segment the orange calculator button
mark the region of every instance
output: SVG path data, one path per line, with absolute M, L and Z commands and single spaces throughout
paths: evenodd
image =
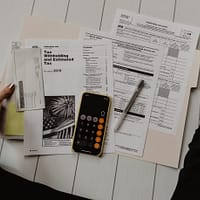
M 103 129 L 103 125 L 102 124 L 98 124 L 98 129 L 101 130 Z
M 99 129 L 96 133 L 97 136 L 102 136 L 102 131 L 100 130 Z
M 101 142 L 101 138 L 100 137 L 96 137 L 95 140 L 98 144 L 99 143 Z
M 94 146 L 95 149 L 99 149 L 100 148 L 100 144 L 99 143 L 95 143 Z
M 104 122 L 104 118 L 99 118 L 99 123 L 103 124 Z

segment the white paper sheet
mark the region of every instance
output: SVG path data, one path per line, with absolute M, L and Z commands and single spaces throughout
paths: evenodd
M 43 109 L 45 106 L 44 99 L 44 95 L 43 74 L 41 64 L 41 50 L 38 48 L 20 48 L 16 49 L 13 49 L 13 53 L 14 75 L 16 90 L 15 95 L 16 93 L 16 102 L 17 110 L 20 111 L 30 110 L 37 109 Z
M 76 114 L 79 99 L 81 84 L 80 78 L 82 71 L 82 67 L 84 63 L 82 57 L 81 44 L 73 41 L 69 41 L 65 43 L 65 47 L 54 41 L 28 41 L 25 46 L 32 47 L 40 47 L 42 51 L 42 64 L 44 76 L 45 100 L 45 109 L 38 111 L 30 111 L 25 112 L 25 132 L 24 141 L 25 155 L 40 154 L 48 154 L 71 153 L 71 141 L 75 124 L 75 112 Z
M 162 48 L 156 47 L 143 42 L 138 43 L 137 41 L 131 42 L 123 41 L 117 38 L 112 37 L 104 33 L 86 29 L 81 29 L 81 37 L 87 40 L 98 39 L 104 39 L 112 41 L 113 55 L 113 63 L 114 85 L 114 111 L 115 121 L 119 119 L 120 115 L 125 107 L 131 96 L 137 84 L 140 79 L 144 79 L 145 83 L 145 86 L 142 91 L 139 95 L 118 132 L 115 133 L 115 144 L 116 150 L 125 153 L 134 154 L 132 155 L 142 156 L 148 128 L 149 124 L 150 114 L 153 102 L 153 98 L 156 86 L 158 75 L 158 70 L 160 63 L 160 59 L 162 51 Z
M 111 41 L 105 40 L 107 41 L 99 41 L 95 40 L 97 41 L 85 41 L 85 43 L 83 49 L 83 56 L 85 63 L 85 67 L 83 73 L 83 91 L 87 91 L 92 92 L 103 94 L 109 96 L 111 100 L 111 107 L 110 111 L 108 127 L 106 133 L 105 143 L 104 148 L 104 153 L 113 153 L 114 151 L 114 121 L 113 104 L 112 100 L 113 94 L 113 80 L 112 57 L 112 45 Z
M 125 39 L 132 40 L 145 41 L 151 44 L 155 44 L 164 48 L 164 52 L 161 63 L 159 77 L 154 98 L 153 108 L 151 113 L 150 126 L 154 129 L 166 134 L 175 134 L 178 126 L 181 115 L 180 116 L 186 92 L 186 86 L 188 83 L 197 42 L 199 35 L 199 29 L 194 27 L 170 22 L 136 14 L 125 10 L 118 9 L 114 21 L 112 29 L 112 35 Z
M 39 112 L 31 111 L 25 113 L 25 138 L 24 136 L 25 155 L 42 154 L 61 154 L 72 153 L 71 145 L 75 121 L 78 110 L 81 93 L 84 92 L 83 86 L 91 91 L 91 87 L 90 82 L 86 81 L 86 77 L 88 81 L 92 75 L 85 74 L 91 66 L 95 63 L 93 67 L 93 75 L 102 72 L 98 79 L 99 81 L 96 86 L 92 88 L 92 91 L 112 95 L 112 85 L 113 83 L 111 78 L 109 82 L 110 86 L 108 86 L 107 77 L 110 72 L 106 72 L 107 68 L 111 68 L 111 61 L 109 57 L 111 53 L 111 44 L 108 42 L 98 42 L 71 41 L 39 41 L 27 41 L 25 46 L 39 46 L 42 50 L 42 56 L 44 76 L 45 95 L 46 107 L 44 111 L 37 111 Z M 115 151 L 113 144 L 108 144 L 107 152 Z M 92 58 L 94 62 L 90 62 Z

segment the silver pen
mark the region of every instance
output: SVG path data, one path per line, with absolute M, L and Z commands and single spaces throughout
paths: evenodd
M 124 119 L 126 116 L 131 107 L 135 101 L 138 95 L 144 86 L 144 80 L 140 80 L 137 87 L 132 96 L 130 99 L 130 100 L 122 113 L 119 120 L 117 122 L 115 129 L 115 131 L 118 131 L 122 124 L 124 120 Z

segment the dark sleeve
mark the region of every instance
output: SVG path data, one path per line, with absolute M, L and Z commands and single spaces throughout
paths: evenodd
M 179 176 L 177 184 L 171 200 L 200 199 L 200 126 L 195 132 L 195 133 L 191 142 L 189 145 L 189 150 L 185 156 L 184 165 L 179 174 Z
M 45 185 L 27 180 L 21 177 L 6 171 L 4 169 L 0 168 L 0 194 L 8 199 L 39 199 L 43 198 L 46 199 L 67 200 L 88 200 L 88 199 L 78 196 L 62 192 L 54 189 Z

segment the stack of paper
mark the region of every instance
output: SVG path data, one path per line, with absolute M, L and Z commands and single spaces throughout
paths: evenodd
M 42 74 L 38 80 L 34 79 L 35 72 L 28 72 L 26 77 L 34 83 L 34 87 L 41 92 L 42 86 L 41 82 L 43 76 L 45 108 L 25 109 L 25 134 L 24 141 L 25 155 L 71 153 L 71 142 L 81 93 L 87 91 L 98 92 L 112 97 L 112 109 L 107 138 L 105 152 L 112 153 L 117 152 L 138 158 L 174 167 L 178 166 L 180 152 L 187 107 L 193 73 L 198 71 L 198 66 L 192 66 L 195 54 L 195 49 L 199 34 L 199 29 L 181 24 L 176 24 L 161 20 L 139 15 L 122 10 L 118 10 L 113 25 L 112 33 L 108 34 L 97 31 L 54 22 L 36 17 L 28 17 L 25 22 L 21 39 L 21 48 L 32 49 L 40 49 Z M 114 126 L 129 100 L 140 79 L 145 80 L 145 85 L 125 119 L 120 129 L 114 133 Z M 33 105 L 33 95 L 30 100 L 26 99 L 27 105 Z M 34 93 L 33 87 L 30 94 L 28 93 L 30 86 L 26 91 L 27 98 Z M 167 142 L 171 142 L 172 147 L 168 148 Z

